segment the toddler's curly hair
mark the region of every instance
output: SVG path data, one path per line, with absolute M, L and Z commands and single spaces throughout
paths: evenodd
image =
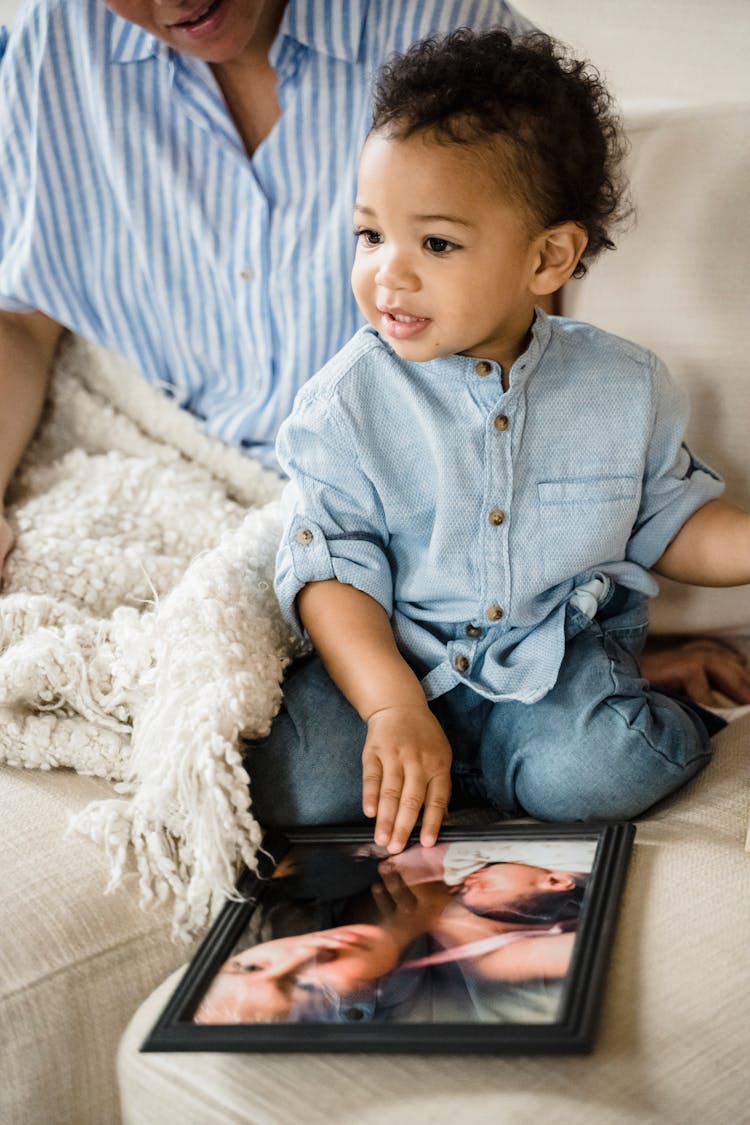
M 623 165 L 626 145 L 614 102 L 592 64 L 571 57 L 563 45 L 538 31 L 514 40 L 502 29 L 479 34 L 463 28 L 443 37 L 425 39 L 382 67 L 375 86 L 372 131 L 401 139 L 424 133 L 441 143 L 476 144 L 500 141 L 496 172 L 503 188 L 522 205 L 540 230 L 571 220 L 586 230 L 589 242 L 572 276 L 584 276 L 588 264 L 604 249 L 615 248 L 610 233 L 631 214 Z

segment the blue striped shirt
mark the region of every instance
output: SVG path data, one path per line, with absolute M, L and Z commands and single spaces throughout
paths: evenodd
M 381 61 L 425 35 L 466 25 L 481 29 L 502 24 L 514 34 L 530 26 L 501 0 L 307 0 L 290 0 L 271 52 L 283 117 L 249 159 L 208 64 L 181 54 L 108 10 L 100 0 L 27 0 L 9 35 L 0 37 L 0 309 L 41 311 L 80 334 L 123 355 L 205 423 L 208 432 L 272 462 L 274 438 L 300 386 L 341 347 L 363 321 L 348 286 L 355 245 L 351 224 L 357 157 L 369 124 L 371 79 Z

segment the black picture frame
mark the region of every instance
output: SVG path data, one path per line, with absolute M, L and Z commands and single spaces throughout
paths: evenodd
M 635 831 L 629 822 L 590 825 L 501 824 L 442 828 L 439 844 L 443 853 L 419 848 L 416 834 L 409 842 L 409 858 L 382 867 L 388 857 L 362 855 L 373 849 L 371 828 L 306 829 L 267 834 L 255 873 L 246 869 L 238 883 L 239 900 L 226 902 L 141 1049 L 147 1051 L 586 1053 L 592 1049 L 602 991 Z M 342 998 L 340 974 L 372 930 L 370 922 L 321 927 L 333 903 L 350 913 L 377 906 L 375 949 L 418 926 L 426 931 L 413 940 L 439 950 L 421 957 L 407 956 L 374 983 Z M 541 925 L 536 914 L 530 923 L 523 911 L 541 910 L 526 897 L 507 907 L 509 889 L 496 890 L 496 880 L 554 880 L 565 893 L 556 895 Z M 290 976 L 287 962 L 277 984 L 278 949 L 299 951 L 321 941 L 329 944 Z M 446 941 L 443 931 L 435 942 L 434 926 L 462 934 L 476 926 L 482 934 L 491 929 L 486 945 Z M 438 862 L 445 864 L 442 880 L 417 882 L 403 865 Z M 561 871 L 549 868 L 549 858 L 574 856 L 577 892 L 570 890 L 571 865 Z M 510 974 L 534 972 L 543 964 L 545 971 L 533 979 L 504 979 Z M 284 919 L 286 946 L 273 928 L 275 917 Z M 482 911 L 500 908 L 501 920 L 476 912 L 477 896 Z M 517 856 L 486 861 L 477 875 L 479 856 Z M 247 996 L 256 1010 L 247 1017 Z M 269 962 L 272 940 L 277 961 Z M 223 1022 L 195 1022 L 196 1016 Z M 588 855 L 589 871 L 579 870 Z

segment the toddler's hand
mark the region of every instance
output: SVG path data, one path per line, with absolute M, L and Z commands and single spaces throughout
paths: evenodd
M 406 844 L 420 811 L 424 807 L 420 841 L 426 847 L 434 844 L 448 805 L 451 787 L 450 776 L 451 748 L 439 723 L 426 704 L 385 708 L 374 713 L 368 721 L 368 732 L 363 752 L 363 808 L 365 815 L 376 818 L 374 838 L 376 843 L 387 847 L 390 853 L 400 852 Z

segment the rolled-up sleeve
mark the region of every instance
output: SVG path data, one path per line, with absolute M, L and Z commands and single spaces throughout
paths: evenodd
M 689 518 L 707 502 L 720 496 L 724 489 L 724 483 L 720 475 L 694 455 L 685 443 L 684 436 L 689 410 L 687 396 L 675 383 L 663 363 L 654 357 L 654 403 L 653 429 L 644 477 L 642 499 L 637 522 L 629 542 L 627 557 L 647 569 L 654 565 Z
M 277 457 L 282 468 L 290 479 L 282 498 L 284 529 L 276 563 L 275 590 L 285 619 L 301 634 L 302 630 L 294 602 L 301 588 L 309 582 L 334 579 L 363 591 L 380 603 L 390 617 L 393 607 L 393 577 L 387 552 L 388 534 L 382 506 L 374 486 L 360 468 L 352 438 L 328 396 L 301 395 L 290 418 L 281 427 L 277 441 Z

